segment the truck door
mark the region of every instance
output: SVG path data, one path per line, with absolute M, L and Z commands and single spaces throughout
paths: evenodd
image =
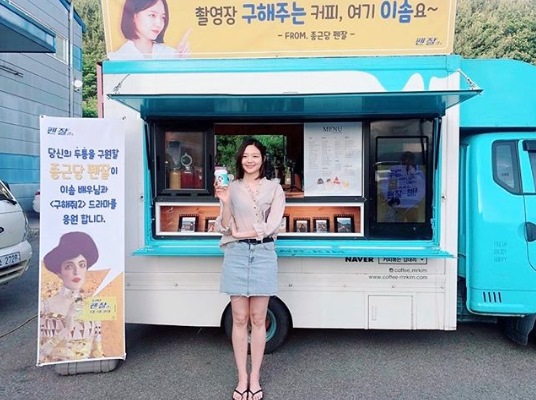
M 465 207 L 463 212 L 464 222 L 460 227 L 465 227 L 465 245 L 459 248 L 465 250 L 467 289 L 467 308 L 474 313 L 508 315 L 517 315 L 536 312 L 536 278 L 535 263 L 527 258 L 536 259 L 536 242 L 528 242 L 526 232 L 528 220 L 536 224 L 536 201 L 534 180 L 529 160 L 529 152 L 523 150 L 524 145 L 518 134 L 502 132 L 471 136 L 468 141 L 465 169 L 465 189 L 461 192 L 466 196 Z M 528 251 L 526 246 L 535 248 Z M 531 250 L 534 254 L 527 256 Z
M 522 173 L 525 214 L 526 218 L 525 223 L 525 236 L 527 241 L 528 253 L 528 257 L 532 268 L 536 269 L 536 140 L 524 140 L 521 147 L 520 156 L 521 169 Z

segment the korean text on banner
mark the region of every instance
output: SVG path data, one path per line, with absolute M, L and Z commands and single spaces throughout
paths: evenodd
M 316 57 L 370 55 L 406 55 L 451 54 L 453 50 L 456 0 L 370 0 L 366 2 L 357 2 L 349 0 L 336 0 L 328 2 L 311 2 L 303 0 L 284 2 L 245 2 L 230 0 L 222 4 L 211 3 L 203 4 L 193 0 L 172 1 L 168 0 L 101 0 L 108 58 L 114 60 L 132 60 L 182 58 L 241 58 L 264 57 Z
M 124 308 L 124 256 L 125 252 L 124 207 L 124 173 L 125 151 L 124 137 L 120 120 L 102 119 L 58 118 L 42 116 L 40 120 L 41 162 L 40 267 L 39 299 L 38 365 L 101 359 L 125 359 Z

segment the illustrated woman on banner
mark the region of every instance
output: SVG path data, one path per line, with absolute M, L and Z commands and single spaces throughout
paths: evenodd
M 56 247 L 46 254 L 43 261 L 46 268 L 61 280 L 62 285 L 58 292 L 41 301 L 40 319 L 39 362 L 44 363 L 86 359 L 104 357 L 101 338 L 101 321 L 85 321 L 82 316 L 84 298 L 88 297 L 83 288 L 86 282 L 88 269 L 96 263 L 99 257 L 98 250 L 92 238 L 84 232 L 70 232 L 61 236 L 59 243 Z
M 164 44 L 164 36 L 169 23 L 169 14 L 167 0 L 125 0 L 121 22 L 121 30 L 127 41 L 116 51 L 108 54 L 109 60 L 131 60 L 154 59 L 177 58 L 185 58 L 189 56 L 190 50 L 188 38 L 190 31 L 185 34 L 176 48 Z

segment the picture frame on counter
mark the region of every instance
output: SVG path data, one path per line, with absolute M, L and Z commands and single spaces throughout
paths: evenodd
M 178 231 L 183 232 L 196 232 L 197 230 L 198 218 L 196 215 L 181 215 L 179 218 L 179 222 Z
M 335 231 L 338 233 L 351 233 L 355 232 L 354 221 L 354 217 L 350 215 L 337 215 L 339 216 L 335 216 Z
M 285 233 L 289 231 L 289 217 L 288 215 L 284 215 L 282 218 L 278 231 L 280 233 Z
M 315 218 L 313 221 L 313 231 L 317 233 L 328 233 L 330 230 L 330 222 L 329 218 L 327 218 L 321 217 L 323 218 Z
M 310 232 L 310 219 L 302 218 L 295 218 L 294 221 L 294 232 L 301 233 L 305 233 Z
M 215 225 L 216 217 L 207 217 L 205 220 L 205 229 L 204 231 L 208 233 L 212 233 L 216 232 L 216 227 Z

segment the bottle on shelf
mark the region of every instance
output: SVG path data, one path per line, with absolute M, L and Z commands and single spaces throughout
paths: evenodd
M 290 186 L 292 183 L 292 174 L 291 169 L 288 165 L 286 168 L 285 175 L 285 177 L 284 184 Z
M 184 188 L 194 188 L 194 172 L 192 166 L 193 160 L 192 156 L 185 152 L 181 158 L 181 162 L 183 169 L 181 175 L 181 186 L 184 190 Z
M 172 189 L 181 189 L 181 170 L 178 168 L 174 168 L 169 171 L 169 188 Z

